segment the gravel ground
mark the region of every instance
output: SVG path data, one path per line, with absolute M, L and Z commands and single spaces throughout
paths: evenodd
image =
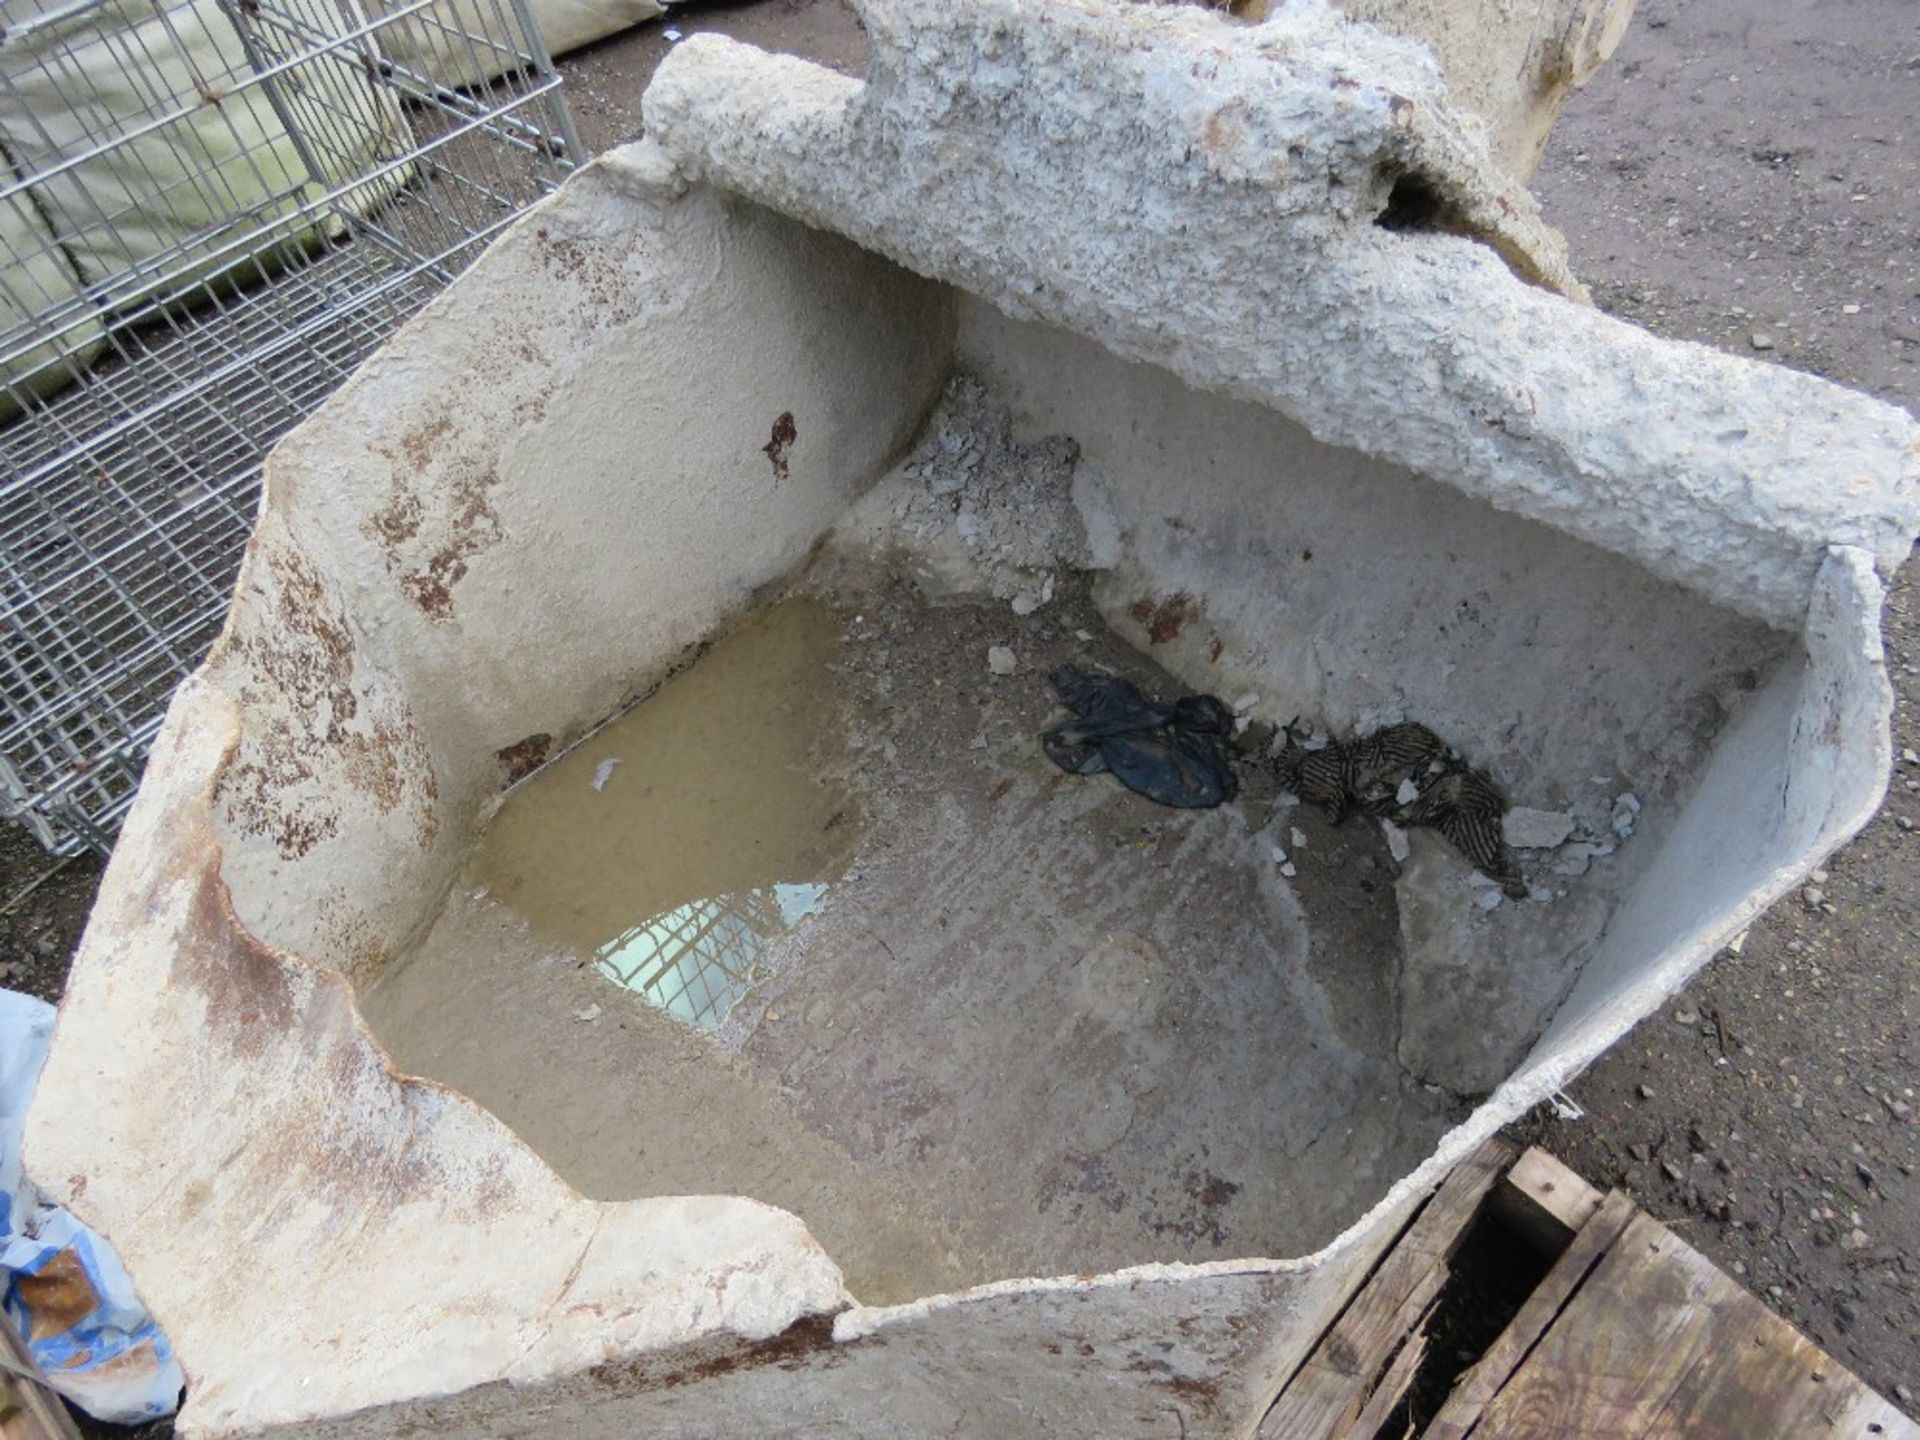
M 1536 1119 L 1524 1129 L 1598 1184 L 1618 1184 L 1911 1414 L 1920 1385 L 1920 1142 L 1916 962 L 1920 950 L 1920 763 L 1896 761 L 1888 807 L 1809 892 L 1778 908 L 1658 1017 L 1637 1029 L 1570 1089 L 1583 1120 Z M 1642 0 L 1634 27 L 1611 65 L 1569 106 L 1536 185 L 1602 306 L 1659 332 L 1814 371 L 1916 409 L 1920 390 L 1920 236 L 1911 199 L 1920 189 L 1920 7 L 1911 0 Z M 23 899 L 15 897 L 53 864 L 11 827 L 0 833 L 0 984 L 56 999 L 99 874 L 94 861 L 73 861 Z M 857 71 L 865 39 L 840 0 L 737 0 L 686 11 L 670 22 L 682 31 L 715 30 Z M 565 62 L 583 135 L 595 149 L 637 133 L 639 92 L 670 41 L 653 25 Z M 1920 636 L 1911 565 L 1890 595 L 1886 646 L 1899 697 L 1895 751 L 1920 749 Z
M 1771 911 L 1736 953 L 1723 953 L 1667 1011 L 1630 1034 L 1570 1089 L 1584 1121 L 1539 1120 L 1530 1133 L 1597 1184 L 1617 1184 L 1911 1414 L 1920 1388 L 1920 1099 L 1920 766 L 1898 758 L 1920 746 L 1920 620 L 1911 563 L 1891 592 L 1885 642 L 1897 693 L 1895 767 L 1888 805 L 1805 894 Z M 1912 409 L 1920 408 L 1920 234 L 1912 199 L 1920 187 L 1920 7 L 1908 0 L 1642 0 L 1633 29 L 1608 67 L 1569 106 L 1535 185 L 1601 305 L 1655 331 L 1823 374 Z
M 57 1003 L 62 991 L 68 966 L 98 885 L 102 863 L 90 855 L 62 863 L 47 856 L 20 826 L 0 823 L 0 907 L 0 986 Z

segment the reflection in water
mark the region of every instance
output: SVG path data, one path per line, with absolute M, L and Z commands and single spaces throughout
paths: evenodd
M 839 629 L 826 605 L 799 597 L 776 603 L 722 636 L 694 665 L 512 792 L 484 834 L 463 880 L 626 989 L 685 1023 L 713 1031 L 757 978 L 769 946 L 816 909 L 853 857 L 861 827 L 859 804 L 839 777 L 846 767 L 845 716 L 838 677 Z
M 729 1011 L 761 977 L 756 964 L 768 941 L 791 929 L 820 906 L 830 887 L 826 883 L 782 884 L 693 901 L 662 913 L 601 948 L 596 961 L 603 974 L 678 1019 L 708 1030 L 717 1029 Z

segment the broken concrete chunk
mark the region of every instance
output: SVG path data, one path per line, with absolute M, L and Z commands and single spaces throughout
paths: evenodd
M 1610 826 L 1612 833 L 1623 839 L 1629 837 L 1634 833 L 1642 806 L 1636 797 L 1628 792 L 1618 798 L 1611 813 Z
M 1578 876 L 1586 874 L 1593 859 L 1612 854 L 1615 848 L 1611 843 L 1580 841 L 1575 841 L 1562 846 L 1557 852 L 1552 868 L 1555 874 L 1566 876 Z
M 987 661 L 989 672 L 996 676 L 1008 676 L 1014 673 L 1017 663 L 1014 652 L 1007 646 L 993 646 L 988 649 Z
M 1407 832 L 1390 821 L 1381 820 L 1381 827 L 1387 843 L 1390 855 L 1397 862 L 1403 864 L 1409 859 L 1410 850 Z
M 1564 812 L 1553 812 L 1523 807 L 1513 807 L 1503 817 L 1503 832 L 1507 845 L 1519 849 L 1552 849 L 1564 843 L 1573 833 L 1575 822 L 1573 816 Z

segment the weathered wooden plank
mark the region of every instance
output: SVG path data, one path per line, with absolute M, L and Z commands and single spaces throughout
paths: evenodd
M 29 1413 L 9 1382 L 0 1381 L 0 1440 L 60 1440 L 49 1432 Z
M 1801 1440 L 1840 1435 L 1920 1440 L 1920 1432 L 1866 1387 L 1665 1228 L 1637 1214 L 1468 1434 L 1472 1440 L 1579 1440 L 1583 1437 L 1646 1437 L 1650 1440 Z
M 1646 1216 L 1637 1214 L 1546 1336 L 1489 1406 L 1472 1434 L 1478 1440 L 1499 1436 L 1568 1437 L 1591 1433 L 1628 1436 L 1640 1435 L 1678 1382 L 1710 1342 L 1711 1316 L 1700 1278 L 1683 1269 L 1657 1263 L 1672 1237 Z
M 1675 1440 L 1694 1435 L 1737 1434 L 1758 1437 L 1897 1437 L 1920 1440 L 1920 1429 L 1812 1342 L 1670 1232 L 1663 1262 L 1699 1273 L 1714 1312 L 1714 1345 L 1683 1377 L 1646 1433 L 1650 1440 Z
M 1800 1333 L 1743 1292 L 1726 1299 L 1716 1327 L 1718 1344 L 1686 1373 L 1645 1434 L 1648 1440 L 1681 1440 L 1695 1436 L 1824 1437 L 1915 1439 L 1920 1430 Z
M 1496 1393 L 1505 1385 L 1624 1231 L 1636 1212 L 1633 1202 L 1623 1192 L 1607 1194 L 1596 1213 L 1582 1225 L 1554 1265 L 1503 1332 L 1476 1363 L 1459 1377 L 1446 1402 L 1422 1434 L 1422 1440 L 1464 1440 Z
M 1546 1151 L 1533 1146 L 1521 1155 L 1490 1199 L 1496 1215 L 1542 1255 L 1558 1255 L 1602 1206 L 1602 1193 Z
M 77 1426 L 60 1398 L 38 1378 L 38 1371 L 17 1332 L 4 1316 L 0 1316 L 0 1375 L 0 1440 L 82 1440 Z
M 1474 1152 L 1451 1173 L 1283 1389 L 1259 1427 L 1260 1440 L 1330 1440 L 1347 1435 L 1377 1389 L 1390 1380 L 1392 1365 L 1447 1278 L 1447 1263 L 1490 1189 L 1515 1159 L 1514 1147 L 1494 1139 Z
M 1439 1297 L 1436 1293 L 1409 1326 L 1407 1338 L 1389 1364 L 1351 1427 L 1351 1434 L 1356 1437 L 1376 1437 L 1392 1412 L 1404 1399 L 1427 1352 L 1429 1345 L 1427 1329 L 1438 1306 Z

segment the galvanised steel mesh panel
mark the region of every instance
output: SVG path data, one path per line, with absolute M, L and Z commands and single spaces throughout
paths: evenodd
M 582 156 L 558 79 L 522 0 L 0 0 L 0 805 L 58 853 L 109 847 L 171 693 L 217 634 L 254 511 L 265 452 L 523 210 L 550 190 Z

